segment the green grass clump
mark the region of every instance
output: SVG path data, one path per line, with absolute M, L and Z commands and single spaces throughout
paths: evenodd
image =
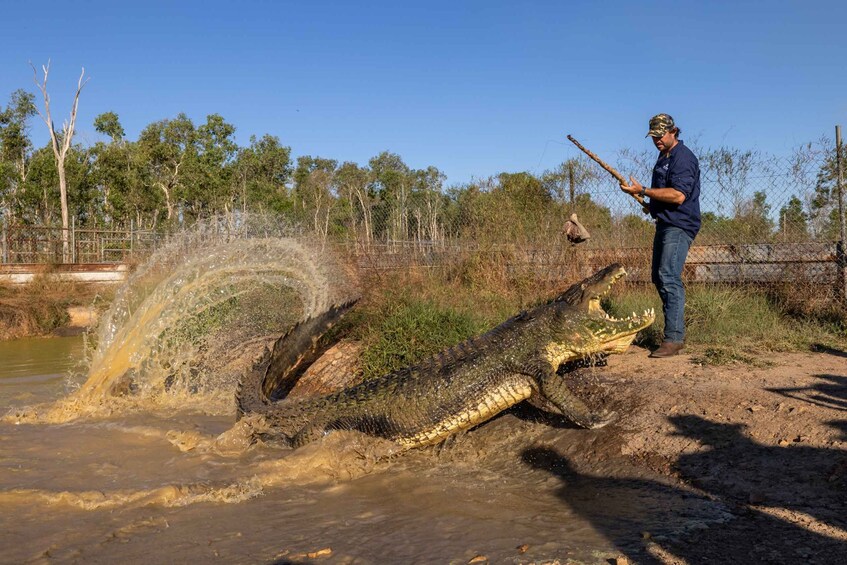
M 839 338 L 827 324 L 811 319 L 803 319 L 790 316 L 771 300 L 765 292 L 754 288 L 736 288 L 704 286 L 691 289 L 688 293 L 686 308 L 686 324 L 690 343 L 715 348 L 724 348 L 730 351 L 760 353 L 775 351 L 807 350 L 814 343 L 831 343 Z
M 415 363 L 428 356 L 485 331 L 488 325 L 484 320 L 441 307 L 431 302 L 409 298 L 393 304 L 384 304 L 371 315 L 365 325 L 358 329 L 365 346 L 362 361 L 362 368 L 366 378 L 377 376 Z
M 729 347 L 705 347 L 702 351 L 694 354 L 691 358 L 692 362 L 702 365 L 725 365 L 735 363 L 741 363 L 757 367 L 767 367 L 773 364 L 765 359 L 746 354 L 736 349 Z
M 771 351 L 794 351 L 807 350 L 817 344 L 843 349 L 847 341 L 847 335 L 839 324 L 828 319 L 820 320 L 814 317 L 797 316 L 785 311 L 764 289 L 706 285 L 688 287 L 686 294 L 686 343 L 696 362 L 716 365 L 740 362 L 757 366 L 763 364 L 762 356 Z M 656 346 L 662 341 L 664 324 L 660 298 L 653 287 L 630 287 L 615 294 L 603 304 L 611 314 L 618 317 L 653 307 L 657 313 L 657 321 L 637 336 L 635 343 L 647 347 Z
M 663 332 L 662 306 L 658 295 L 651 286 L 649 290 L 645 287 L 628 286 L 616 292 L 602 301 L 602 306 L 610 315 L 619 318 L 628 316 L 634 312 L 638 314 L 647 309 L 653 308 L 656 313 L 656 322 L 649 327 L 639 332 L 633 342 L 644 347 L 657 346 L 662 342 Z

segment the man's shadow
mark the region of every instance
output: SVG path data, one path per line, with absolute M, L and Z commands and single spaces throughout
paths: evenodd
M 697 416 L 676 416 L 668 419 L 677 427 L 677 433 L 701 442 L 711 448 L 679 457 L 675 466 L 681 477 L 700 488 L 729 502 L 741 505 L 750 503 L 764 507 L 789 509 L 809 515 L 823 523 L 841 529 L 847 528 L 847 451 L 834 448 L 810 447 L 794 440 L 785 446 L 770 446 L 757 443 L 742 433 L 743 425 L 712 422 Z M 831 422 L 834 427 L 843 427 L 843 422 Z
M 573 467 L 568 459 L 550 447 L 536 447 L 524 451 L 522 457 L 523 463 L 549 473 L 562 481 L 557 493 L 572 511 L 584 519 L 634 563 L 663 563 L 660 559 L 646 551 L 646 543 L 657 540 L 664 541 L 677 534 L 675 516 L 684 515 L 693 523 L 704 524 L 728 519 L 729 515 L 721 504 L 710 500 L 705 496 L 657 481 L 647 479 L 607 477 L 580 473 Z
M 674 466 L 683 480 L 699 487 L 700 493 L 664 481 L 641 478 L 616 478 L 584 474 L 576 471 L 567 459 L 549 447 L 525 450 L 522 459 L 526 464 L 550 473 L 563 481 L 558 496 L 636 563 L 662 563 L 669 555 L 693 563 L 741 563 L 746 562 L 797 563 L 812 559 L 817 563 L 843 563 L 847 545 L 843 539 L 820 534 L 779 517 L 779 510 L 788 509 L 811 516 L 830 527 L 844 530 L 847 517 L 846 479 L 839 469 L 847 454 L 843 450 L 800 447 L 774 447 L 757 444 L 741 434 L 741 426 L 715 423 L 696 416 L 670 417 L 680 434 L 708 445 L 709 449 L 680 457 Z M 847 421 L 837 424 L 847 434 Z
M 822 381 L 806 387 L 795 387 L 771 388 L 766 390 L 780 394 L 788 398 L 808 402 L 817 406 L 821 407 L 847 411 L 847 376 L 842 376 L 830 374 L 813 375 Z

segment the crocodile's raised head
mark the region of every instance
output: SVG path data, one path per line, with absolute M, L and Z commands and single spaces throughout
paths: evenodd
M 608 295 L 614 284 L 626 276 L 626 270 L 619 264 L 613 264 L 573 286 L 542 308 L 551 307 L 553 340 L 545 346 L 551 362 L 555 365 L 596 355 L 624 352 L 633 341 L 637 333 L 651 325 L 656 318 L 653 309 L 646 310 L 639 315 L 634 313 L 626 318 L 611 317 L 603 308 L 602 303 L 603 298 Z

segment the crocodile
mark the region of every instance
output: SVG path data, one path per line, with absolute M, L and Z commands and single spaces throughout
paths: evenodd
M 293 380 L 328 346 L 320 338 L 352 306 L 353 302 L 335 306 L 322 314 L 302 322 L 277 341 L 242 379 L 236 395 L 238 418 L 250 413 L 263 414 L 270 428 L 261 438 L 273 440 L 297 448 L 335 430 L 354 430 L 395 441 L 404 449 L 435 444 L 458 432 L 482 423 L 523 400 L 565 417 L 582 428 L 596 428 L 608 424 L 615 414 L 591 410 L 570 391 L 563 376 L 556 372 L 564 364 L 602 358 L 611 353 L 621 353 L 629 347 L 638 332 L 652 324 L 656 316 L 652 308 L 619 320 L 607 314 L 600 303 L 615 282 L 627 275 L 623 267 L 615 263 L 586 278 L 545 303 L 518 314 L 485 333 L 469 339 L 415 364 L 331 393 L 304 399 L 285 398 Z

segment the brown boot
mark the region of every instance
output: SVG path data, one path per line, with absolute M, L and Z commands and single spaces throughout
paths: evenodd
M 652 352 L 648 357 L 659 358 L 669 357 L 677 355 L 684 346 L 682 342 L 663 341 L 659 348 Z

